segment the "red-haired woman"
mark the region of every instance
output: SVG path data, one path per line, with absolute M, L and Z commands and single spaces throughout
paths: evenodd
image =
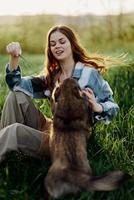
M 95 56 L 89 56 L 83 47 L 79 43 L 75 33 L 67 26 L 55 26 L 49 32 L 47 38 L 47 42 L 45 55 L 46 55 L 45 71 L 43 76 L 39 77 L 21 77 L 20 65 L 18 65 L 19 57 L 21 54 L 21 48 L 19 42 L 12 42 L 7 47 L 7 51 L 11 57 L 10 61 L 6 68 L 6 81 L 11 91 L 6 99 L 2 114 L 1 120 L 0 143 L 0 160 L 4 159 L 5 153 L 8 151 L 22 151 L 32 156 L 41 157 L 47 150 L 48 141 L 47 134 L 49 124 L 49 120 L 35 107 L 30 97 L 35 98 L 50 98 L 52 91 L 56 84 L 61 82 L 67 78 L 72 77 L 77 80 L 80 86 L 87 97 L 92 107 L 94 119 L 96 121 L 102 121 L 106 123 L 110 122 L 116 114 L 118 110 L 118 106 L 114 101 L 112 91 L 108 83 L 104 80 L 100 74 L 101 72 L 105 71 L 106 67 L 105 64 L 106 58 L 97 55 Z

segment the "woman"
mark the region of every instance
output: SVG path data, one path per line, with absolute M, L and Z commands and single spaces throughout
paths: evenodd
M 1 121 L 0 142 L 0 160 L 3 160 L 7 151 L 17 151 L 19 150 L 32 156 L 41 157 L 47 150 L 48 139 L 46 134 L 49 128 L 51 122 L 39 112 L 32 102 L 30 97 L 35 98 L 43 98 L 50 97 L 54 86 L 67 78 L 72 77 L 77 80 L 85 95 L 87 95 L 89 101 L 92 106 L 95 121 L 103 121 L 106 123 L 110 122 L 116 114 L 118 110 L 118 105 L 114 102 L 109 84 L 104 80 L 100 74 L 106 68 L 104 62 L 105 58 L 101 57 L 89 57 L 84 49 L 80 45 L 73 31 L 68 26 L 56 26 L 49 31 L 47 39 L 46 56 L 45 75 L 41 77 L 21 77 L 20 67 L 18 65 L 19 57 L 21 54 L 21 48 L 19 43 L 11 43 L 7 46 L 7 50 L 11 57 L 9 64 L 7 64 L 6 73 L 6 81 L 11 91 L 8 96 L 5 103 L 2 114 Z M 99 66 L 98 62 L 104 64 Z

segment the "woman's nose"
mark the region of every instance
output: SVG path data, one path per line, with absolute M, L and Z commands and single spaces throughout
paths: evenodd
M 58 48 L 62 45 L 59 43 L 60 42 L 56 43 L 55 48 Z

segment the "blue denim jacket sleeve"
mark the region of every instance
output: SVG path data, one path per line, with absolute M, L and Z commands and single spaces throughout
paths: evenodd
M 21 91 L 30 96 L 33 98 L 46 98 L 45 91 L 43 84 L 45 82 L 40 78 L 36 78 L 31 76 L 21 77 L 21 71 L 19 66 L 18 65 L 17 69 L 10 71 L 9 66 L 9 64 L 7 64 L 6 69 L 6 78 L 5 76 L 6 82 L 7 84 L 10 89 L 10 90 L 15 91 Z
M 109 123 L 114 117 L 117 113 L 119 109 L 118 105 L 115 102 L 113 98 L 113 93 L 107 81 L 105 81 L 98 71 L 96 69 L 92 69 L 90 76 L 90 78 L 88 82 L 88 86 L 92 89 L 95 95 L 96 99 L 97 102 L 102 105 L 103 108 L 103 112 L 101 114 L 97 113 L 95 113 L 95 118 L 97 121 L 102 120 L 106 123 Z
M 76 65 L 73 75 L 73 76 L 78 82 L 82 90 L 83 89 L 87 87 L 91 88 L 93 91 L 97 102 L 102 105 L 103 109 L 103 112 L 101 113 L 94 113 L 94 121 L 102 121 L 105 123 L 110 123 L 110 122 L 116 115 L 119 109 L 118 105 L 115 102 L 113 98 L 113 93 L 107 81 L 105 81 L 98 71 L 94 68 L 93 67 L 85 66 L 85 64 L 78 62 Z

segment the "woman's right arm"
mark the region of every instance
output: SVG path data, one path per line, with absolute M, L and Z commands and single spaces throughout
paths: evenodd
M 10 55 L 10 60 L 6 68 L 6 82 L 9 87 L 12 91 L 21 91 L 30 96 L 33 98 L 46 98 L 45 91 L 47 88 L 45 77 L 30 77 L 32 76 L 25 77 L 21 77 L 21 71 L 19 65 L 19 57 L 21 54 L 21 48 L 19 43 L 17 42 L 11 42 L 7 47 L 7 51 Z
M 19 43 L 17 42 L 12 42 L 8 44 L 6 48 L 7 51 L 10 56 L 9 62 L 6 67 L 6 82 L 10 89 L 13 90 L 16 85 L 20 85 L 19 84 L 21 80 L 21 73 L 19 65 L 19 57 L 21 54 L 21 47 Z
M 11 72 L 12 71 L 17 69 L 19 61 L 19 57 L 21 54 L 21 47 L 19 43 L 17 42 L 11 42 L 13 43 L 9 43 L 6 48 L 7 51 L 10 55 L 10 59 L 9 64 Z

